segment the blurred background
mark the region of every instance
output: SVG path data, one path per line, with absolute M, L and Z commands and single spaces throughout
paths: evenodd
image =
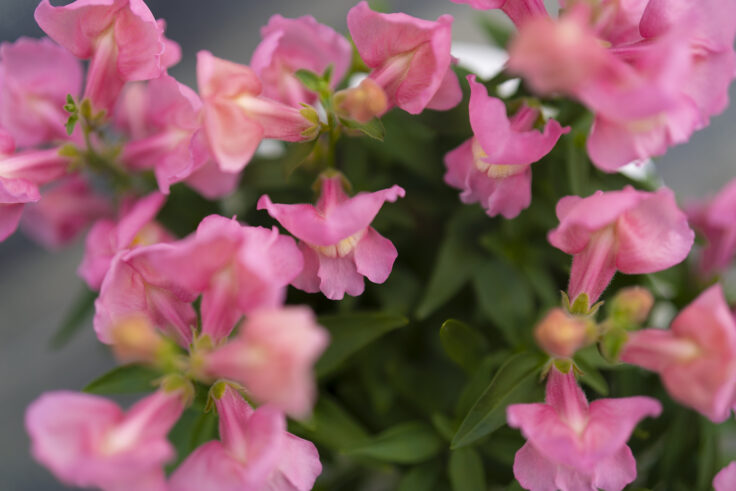
M 90 326 L 60 351 L 50 349 L 50 340 L 73 301 L 82 290 L 82 283 L 74 273 L 82 255 L 82 242 L 60 251 L 48 252 L 16 234 L 0 245 L 0 433 L 3 441 L 0 445 L 0 488 L 7 491 L 64 490 L 46 470 L 34 463 L 29 454 L 29 444 L 22 424 L 25 407 L 43 391 L 64 389 L 79 390 L 90 381 L 115 365 L 104 346 L 98 343 Z M 345 16 L 355 2 L 351 0 L 208 0 L 146 0 L 154 15 L 167 21 L 167 36 L 182 44 L 183 61 L 169 72 L 186 85 L 195 86 L 195 58 L 197 50 L 208 49 L 217 56 L 247 64 L 260 38 L 259 30 L 275 12 L 289 18 L 310 14 L 341 32 L 346 33 Z M 674 189 L 683 201 L 708 195 L 736 176 L 736 107 L 731 107 L 706 129 L 696 134 L 687 145 L 674 148 L 655 164 L 666 184 Z M 468 7 L 454 4 L 447 0 L 382 0 L 381 4 L 391 11 L 403 11 L 414 16 L 433 19 L 444 13 L 451 13 L 455 19 L 453 30 L 455 41 L 488 44 L 478 21 L 479 14 Z M 33 20 L 33 12 L 37 4 L 34 0 L 0 0 L 0 41 L 13 41 L 22 36 L 41 37 L 42 33 Z M 731 99 L 736 98 L 736 84 L 731 89 Z M 58 5 L 70 1 L 51 1 Z

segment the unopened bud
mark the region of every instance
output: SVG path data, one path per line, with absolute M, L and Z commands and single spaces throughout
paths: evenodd
M 168 343 L 157 331 L 148 320 L 142 317 L 133 317 L 119 323 L 111 330 L 112 344 L 112 349 L 118 359 L 123 362 L 134 362 L 157 363 L 162 355 L 167 349 Z
M 616 321 L 622 321 L 626 323 L 638 325 L 644 323 L 648 317 L 654 303 L 654 297 L 648 290 L 642 287 L 635 286 L 623 289 L 618 292 L 611 302 L 611 317 Z
M 591 339 L 591 331 L 595 328 L 591 321 L 587 319 L 570 315 L 560 308 L 555 308 L 547 314 L 535 328 L 534 335 L 539 346 L 545 351 L 551 355 L 562 358 L 568 358 L 574 355 L 576 351 L 586 345 Z
M 385 91 L 373 80 L 367 77 L 356 87 L 339 91 L 334 95 L 334 103 L 337 113 L 341 116 L 362 123 L 366 123 L 371 120 L 384 114 L 388 108 L 388 101 Z

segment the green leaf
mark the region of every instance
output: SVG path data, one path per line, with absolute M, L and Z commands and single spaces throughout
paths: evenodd
M 193 451 L 202 444 L 218 438 L 218 419 L 217 415 L 214 411 L 206 412 L 202 412 L 200 408 L 195 408 L 191 407 L 185 411 L 171 430 L 168 435 L 168 439 L 175 447 L 178 457 L 167 466 L 167 472 L 172 471 Z
M 434 490 L 439 476 L 439 467 L 433 462 L 414 467 L 402 476 L 397 487 L 397 491 L 429 491 Z
M 535 312 L 533 297 L 533 292 L 521 273 L 504 261 L 495 259 L 484 263 L 479 267 L 475 268 L 473 280 L 479 307 L 485 315 L 494 325 L 500 329 L 509 344 L 513 346 L 518 345 L 526 334 L 531 331 L 531 315 Z
M 69 136 L 70 134 L 70 137 L 73 133 L 76 125 L 79 119 L 78 115 L 75 113 L 70 116 L 67 121 L 65 125 L 66 130 Z
M 287 146 L 286 154 L 284 156 L 281 161 L 281 165 L 283 166 L 285 175 L 287 178 L 306 161 L 313 151 L 317 143 L 316 139 L 312 141 L 301 143 L 292 143 Z
M 468 226 L 470 221 L 474 219 L 473 214 L 474 210 L 469 207 L 463 207 L 450 219 L 445 234 L 445 239 L 440 247 L 433 271 L 424 295 L 416 311 L 416 316 L 421 320 L 427 317 L 457 294 L 462 287 L 470 280 L 480 261 L 478 253 L 474 250 L 463 235 L 464 228 Z
M 443 347 L 445 351 L 452 360 L 468 372 L 473 373 L 481 362 L 488 349 L 487 341 L 481 333 L 466 324 L 454 319 L 449 319 L 440 327 L 440 336 Z
M 575 362 L 579 369 L 583 371 L 580 381 L 588 386 L 602 396 L 608 396 L 609 392 L 608 383 L 601 373 L 592 365 L 586 361 L 584 357 L 575 355 Z
M 383 335 L 395 329 L 405 325 L 409 322 L 404 316 L 380 312 L 357 312 L 355 313 L 341 314 L 319 317 L 319 323 L 330 331 L 331 340 L 330 344 L 316 364 L 315 370 L 318 377 L 323 377 L 335 371 L 348 358 Z
M 488 435 L 506 423 L 506 407 L 511 404 L 530 402 L 539 399 L 540 385 L 537 378 L 538 372 L 544 362 L 537 354 L 527 353 L 519 353 L 511 357 L 498 371 L 485 390 L 465 417 L 453 439 L 452 448 L 457 449 L 470 444 Z
M 383 432 L 369 441 L 346 451 L 346 455 L 372 458 L 386 462 L 402 464 L 412 464 L 422 462 L 431 458 L 439 452 L 442 446 L 442 442 L 432 427 L 422 422 L 410 422 L 397 425 Z
M 485 477 L 482 460 L 474 449 L 467 447 L 452 451 L 449 461 L 448 473 L 453 491 L 482 491 L 486 490 L 486 486 Z
M 324 83 L 321 77 L 317 74 L 305 69 L 301 69 L 296 71 L 294 75 L 302 84 L 306 88 L 311 91 L 319 93 L 322 88 Z
M 368 136 L 379 141 L 383 141 L 385 136 L 385 129 L 380 119 L 375 118 L 365 123 L 361 123 L 350 119 L 340 118 L 340 121 L 342 125 L 349 129 L 359 131 Z
M 712 479 L 719 469 L 719 434 L 718 427 L 709 421 L 701 417 L 700 424 L 701 428 L 699 446 L 697 454 L 697 474 L 696 491 L 706 491 L 710 489 Z
M 135 364 L 130 364 L 117 367 L 91 382 L 83 389 L 84 392 L 101 395 L 122 394 L 127 394 L 149 392 L 153 390 L 157 379 L 161 377 L 161 373 L 146 366 Z
M 97 297 L 97 293 L 90 290 L 85 286 L 65 315 L 62 322 L 50 341 L 50 345 L 52 349 L 60 349 L 74 338 L 86 324 L 85 323 L 92 315 L 94 311 L 94 302 Z
M 487 16 L 479 16 L 478 18 L 481 26 L 490 40 L 494 42 L 499 48 L 506 48 L 513 32 L 506 24 L 499 22 Z
M 325 394 L 321 394 L 309 421 L 295 422 L 295 425 L 302 430 L 298 432 L 311 441 L 336 451 L 342 451 L 356 446 L 368 440 L 369 436 L 367 432 L 353 416 L 336 401 Z

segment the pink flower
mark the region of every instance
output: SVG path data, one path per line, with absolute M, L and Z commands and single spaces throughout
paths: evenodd
M 445 182 L 462 190 L 461 199 L 464 203 L 480 202 L 490 217 L 500 214 L 507 218 L 514 218 L 525 208 L 529 206 L 531 199 L 531 164 L 539 160 L 551 151 L 561 135 L 569 132 L 569 126 L 563 129 L 556 120 L 548 120 L 542 132 L 534 130 L 533 126 L 541 114 L 538 110 L 524 106 L 509 120 L 504 103 L 499 99 L 488 96 L 486 88 L 476 81 L 475 75 L 468 75 L 471 91 L 469 111 L 471 126 L 475 136 L 445 156 L 446 167 Z
M 21 224 L 23 231 L 31 238 L 49 249 L 56 249 L 68 244 L 78 237 L 82 232 L 96 220 L 111 214 L 111 206 L 107 198 L 95 192 L 89 185 L 85 179 L 78 175 L 73 175 L 55 183 L 51 188 L 42 192 L 42 200 L 27 206 Z
M 78 273 L 87 283 L 92 290 L 99 290 L 104 277 L 107 272 L 114 257 L 118 252 L 125 251 L 138 247 L 163 242 L 170 242 L 174 238 L 160 225 L 154 221 L 156 215 L 164 204 L 165 197 L 159 193 L 152 194 L 135 202 L 125 203 L 119 221 L 108 219 L 99 220 L 94 224 L 86 238 L 85 254 L 78 269 Z
M 644 39 L 656 39 L 668 36 L 673 32 L 684 39 L 687 44 L 686 50 L 692 61 L 691 67 L 683 79 L 679 80 L 682 91 L 695 102 L 703 118 L 700 127 L 706 126 L 709 117 L 720 113 L 728 106 L 728 88 L 736 73 L 736 53 L 734 49 L 734 41 L 736 37 L 736 4 L 732 2 L 724 2 L 716 0 L 705 0 L 695 3 L 684 0 L 649 0 L 641 18 L 640 30 Z
M 196 449 L 177 469 L 171 477 L 169 491 L 199 491 L 207 489 L 216 489 L 220 491 L 275 490 L 310 491 L 322 469 L 317 451 L 313 444 L 287 432 L 283 413 L 269 405 L 263 406 L 254 411 L 230 384 L 222 383 L 215 386 L 212 392 L 219 417 L 219 432 L 221 440 L 208 442 Z
M 370 77 L 382 87 L 388 97 L 389 106 L 396 106 L 412 114 L 419 114 L 425 109 L 447 110 L 457 105 L 462 98 L 462 93 L 456 76 L 450 67 L 452 59 L 450 52 L 452 16 L 442 15 L 435 22 L 418 19 L 402 13 L 383 14 L 372 11 L 364 0 L 349 11 L 347 19 L 348 27 L 359 54 L 368 67 L 372 69 Z
M 162 466 L 176 455 L 166 436 L 184 410 L 185 399 L 181 391 L 168 391 L 160 390 L 138 402 L 125 413 L 112 401 L 102 397 L 80 393 L 61 391 L 46 393 L 31 404 L 26 413 L 25 426 L 31 438 L 32 453 L 37 460 L 52 471 L 63 483 L 73 486 L 101 488 L 106 491 L 140 490 L 145 491 L 163 491 L 167 490 Z
M 40 201 L 41 196 L 38 186 L 49 182 L 63 175 L 67 170 L 69 160 L 59 155 L 58 149 L 40 150 L 32 150 L 16 153 L 14 141 L 10 134 L 0 127 L 0 241 L 4 240 L 16 230 L 21 219 L 25 203 Z
M 166 47 L 163 38 L 162 25 L 158 24 L 143 0 L 77 0 L 68 5 L 55 7 L 46 0 L 42 0 L 35 12 L 35 19 L 47 35 L 81 59 L 90 59 L 84 96 L 90 99 L 96 109 L 111 110 L 125 82 L 157 78 L 164 70 L 161 59 Z
M 397 255 L 397 251 L 391 242 L 376 232 L 370 225 L 385 201 L 393 202 L 406 193 L 399 185 L 372 193 L 362 193 L 350 198 L 343 191 L 340 176 L 328 178 L 323 177 L 321 195 L 316 206 L 304 204 L 274 204 L 266 194 L 260 198 L 257 205 L 258 210 L 264 209 L 285 228 L 300 240 L 299 247 L 304 256 L 304 270 L 292 283 L 295 287 L 310 293 L 321 291 L 329 298 L 335 300 L 342 299 L 345 293 L 356 296 L 364 291 L 364 276 L 374 283 L 383 283 L 388 278 Z
M 640 366 L 658 373 L 671 396 L 681 403 L 695 409 L 715 422 L 722 422 L 728 418 L 736 400 L 736 324 L 723 295 L 722 288 L 717 284 L 704 292 L 675 318 L 669 330 L 647 329 L 632 333 L 621 355 L 622 361 Z
M 715 274 L 725 271 L 730 265 L 736 255 L 736 179 L 730 182 L 713 198 L 705 202 L 693 206 L 688 209 L 688 216 L 693 227 L 704 235 L 707 243 L 700 256 L 699 271 L 702 277 L 707 279 Z
M 311 15 L 293 19 L 285 18 L 279 15 L 273 15 L 267 25 L 261 29 L 262 40 L 254 52 L 250 64 L 253 70 L 263 82 L 263 95 L 292 106 L 299 107 L 301 103 L 313 104 L 316 100 L 316 94 L 307 91 L 294 75 L 297 70 L 305 69 L 321 75 L 331 64 L 333 68 L 331 85 L 334 89 L 345 75 L 352 61 L 352 47 L 347 40 L 328 26 L 318 23 Z
M 734 461 L 720 471 L 715 477 L 713 481 L 713 486 L 716 491 L 728 491 L 736 489 L 736 461 Z
M 204 103 L 204 127 L 211 151 L 222 170 L 228 172 L 239 172 L 248 162 L 263 138 L 273 138 L 286 141 L 297 141 L 308 140 L 316 135 L 315 121 L 311 121 L 304 115 L 307 110 L 302 110 L 259 96 L 263 88 L 258 77 L 251 68 L 215 57 L 208 51 L 199 51 L 197 61 L 197 75 L 199 90 Z
M 586 198 L 571 196 L 564 197 L 558 202 L 556 210 L 560 225 L 549 233 L 548 240 L 553 246 L 573 256 L 572 268 L 568 293 L 572 302 L 579 294 L 586 293 L 591 304 L 597 300 L 612 278 L 617 270 L 627 274 L 644 274 L 663 270 L 681 262 L 687 257 L 694 240 L 694 232 L 689 228 L 685 214 L 678 208 L 671 190 L 663 188 L 654 193 L 638 191 L 628 186 L 620 191 L 598 192 Z
M 168 194 L 171 184 L 183 181 L 210 199 L 218 198 L 230 193 L 239 181 L 240 174 L 221 172 L 211 156 L 201 122 L 202 102 L 196 92 L 165 74 L 147 84 L 130 84 L 123 92 L 119 100 L 115 115 L 117 124 L 130 138 L 123 148 L 121 159 L 132 170 L 154 169 L 160 191 Z
M 95 303 L 94 328 L 100 341 L 109 345 L 113 340 L 110 332 L 118 325 L 133 318 L 143 318 L 172 337 L 182 346 L 188 346 L 192 340 L 192 333 L 197 324 L 197 315 L 191 304 L 197 297 L 197 293 L 184 289 L 175 282 L 176 278 L 160 266 L 159 258 L 169 253 L 176 246 L 169 244 L 156 244 L 121 252 L 114 257 L 100 288 L 100 293 Z
M 82 67 L 78 60 L 64 48 L 57 45 L 48 39 L 37 40 L 28 38 L 21 38 L 14 43 L 1 43 L 0 48 L 0 125 L 10 133 L 19 147 L 32 147 L 58 139 L 68 139 L 65 126 L 68 115 L 63 109 L 68 93 L 75 97 L 81 92 L 82 76 Z
M 507 407 L 507 419 L 509 426 L 520 429 L 527 442 L 516 454 L 513 468 L 515 476 L 523 488 L 535 491 L 573 491 L 597 489 L 608 491 L 619 491 L 636 478 L 636 462 L 626 443 L 637 423 L 646 416 L 657 417 L 661 411 L 660 402 L 648 397 L 636 397 L 596 400 L 589 405 L 582 390 L 577 384 L 572 369 L 565 375 L 552 366 L 546 389 L 546 403 L 516 404 Z
M 289 414 L 298 417 L 306 417 L 311 411 L 316 395 L 316 390 L 312 367 L 329 342 L 329 335 L 316 321 L 314 314 L 308 307 L 296 306 L 254 311 L 246 319 L 237 338 L 207 355 L 204 369 L 213 378 L 227 378 L 243 384 L 249 394 L 257 401 L 273 404 Z
M 303 261 L 294 239 L 279 234 L 277 229 L 243 226 L 234 220 L 211 214 L 201 222 L 195 234 L 175 244 L 173 248 L 159 250 L 151 259 L 161 273 L 180 289 L 202 295 L 201 311 L 202 321 L 202 332 L 209 335 L 216 342 L 228 336 L 239 319 L 244 315 L 261 308 L 273 308 L 281 305 L 285 298 L 287 285 L 301 272 Z
M 452 2 L 460 4 L 467 4 L 476 9 L 484 10 L 495 9 L 502 9 L 507 16 L 518 26 L 530 19 L 536 16 L 548 16 L 546 9 L 542 0 L 451 0 Z

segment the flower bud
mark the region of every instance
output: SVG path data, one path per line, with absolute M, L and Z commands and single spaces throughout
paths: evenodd
M 534 336 L 539 346 L 545 351 L 551 355 L 562 358 L 567 358 L 572 356 L 589 341 L 589 334 L 592 322 L 583 318 L 568 315 L 560 308 L 555 308 L 547 314 L 541 322 L 535 327 Z
M 161 361 L 163 356 L 168 352 L 169 345 L 145 317 L 131 317 L 115 325 L 111 330 L 112 348 L 117 358 L 123 362 L 143 362 L 156 364 Z
M 388 101 L 385 91 L 373 80 L 367 77 L 356 87 L 339 91 L 334 95 L 334 101 L 336 110 L 340 116 L 362 123 L 366 123 L 376 117 L 379 117 L 385 113 L 388 108 Z
M 632 324 L 642 324 L 648 317 L 654 303 L 654 297 L 648 290 L 642 287 L 635 286 L 623 289 L 618 292 L 611 302 L 611 317 L 617 321 L 621 321 Z

